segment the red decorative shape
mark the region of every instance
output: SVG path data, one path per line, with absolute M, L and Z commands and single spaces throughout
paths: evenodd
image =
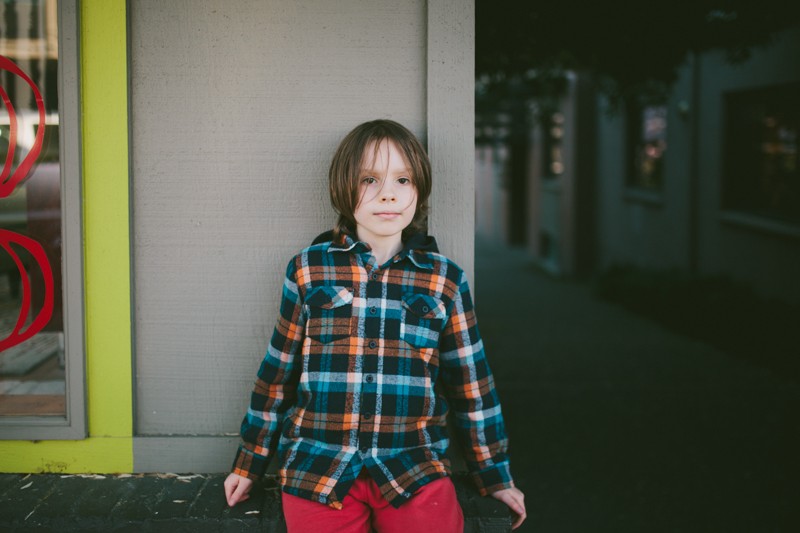
M 52 315 L 54 295 L 53 278 L 52 270 L 44 249 L 39 243 L 32 239 L 8 230 L 0 229 L 0 246 L 9 253 L 19 270 L 22 283 L 22 303 L 19 316 L 14 330 L 5 338 L 0 341 L 0 351 L 4 350 L 23 342 L 42 330 L 46 326 Z M 31 303 L 31 294 L 30 283 L 22 261 L 12 247 L 11 244 L 16 244 L 29 252 L 36 262 L 42 274 L 44 281 L 44 302 L 38 314 L 24 332 L 23 329 Z
M 7 94 L 3 91 L 1 95 L 10 118 L 12 133 L 9 145 L 9 154 L 6 159 L 3 171 L 0 175 L 0 198 L 8 197 L 20 182 L 26 178 L 41 151 L 43 144 L 45 120 L 45 109 L 43 100 L 39 89 L 27 74 L 18 67 L 15 63 L 4 56 L 0 56 L 0 70 L 7 70 L 20 77 L 30 86 L 34 94 L 39 117 L 39 121 L 34 143 L 27 155 L 10 177 L 9 176 L 16 143 L 16 115 Z
M 33 239 L 5 229 L 0 229 L 0 246 L 9 254 L 19 270 L 22 287 L 22 300 L 19 316 L 12 332 L 5 338 L 0 341 L 0 351 L 19 344 L 32 337 L 43 329 L 52 317 L 54 305 L 54 284 L 52 268 L 43 246 Z M 21 182 L 28 176 L 42 149 L 45 126 L 45 107 L 40 91 L 32 79 L 12 61 L 0 55 L 0 70 L 7 70 L 22 78 L 32 89 L 38 110 L 39 120 L 34 143 L 27 155 L 13 173 L 11 171 L 17 139 L 17 122 L 15 110 L 5 90 L 0 86 L 0 96 L 9 115 L 10 135 L 8 151 L 0 178 L 0 198 L 7 198 Z M 27 328 L 23 330 L 31 305 L 31 284 L 22 261 L 12 246 L 12 243 L 28 251 L 34 259 L 42 274 L 44 287 L 42 307 Z
M 3 101 L 8 113 L 9 117 L 10 132 L 9 137 L 8 150 L 6 158 L 0 178 L 0 183 L 4 183 L 6 180 L 11 170 L 13 163 L 13 158 L 16 148 L 17 126 L 16 114 L 8 96 L 4 89 L 0 86 L 0 97 Z

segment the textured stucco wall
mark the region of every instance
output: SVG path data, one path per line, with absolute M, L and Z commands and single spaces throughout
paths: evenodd
M 275 324 L 281 281 L 289 258 L 335 221 L 327 193 L 327 165 L 340 138 L 357 123 L 384 116 L 404 123 L 430 145 L 435 175 L 431 230 L 442 242 L 442 248 L 472 273 L 472 78 L 473 23 L 471 1 L 454 17 L 454 1 L 266 1 L 244 0 L 212 2 L 133 0 L 131 6 L 131 67 L 136 406 L 135 464 L 137 470 L 179 469 L 184 464 L 196 471 L 227 467 L 255 373 Z M 219 438 L 166 440 L 166 435 L 207 435 Z

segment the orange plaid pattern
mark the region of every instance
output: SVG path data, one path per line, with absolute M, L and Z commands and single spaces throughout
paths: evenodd
M 367 468 L 386 499 L 395 507 L 408 500 L 418 488 L 450 473 L 446 452 L 449 443 L 446 420 L 448 409 L 452 408 L 467 462 L 480 491 L 484 494 L 513 486 L 507 454 L 507 441 L 500 406 L 484 352 L 465 275 L 459 267 L 436 251 L 433 239 L 413 237 L 396 257 L 383 265 L 376 264 L 367 244 L 347 238 L 343 243 L 324 242 L 304 249 L 288 263 L 279 319 L 260 369 L 241 431 L 243 439 L 232 471 L 254 479 L 262 475 L 270 458 L 277 453 L 284 492 L 330 505 L 340 502 L 363 468 Z

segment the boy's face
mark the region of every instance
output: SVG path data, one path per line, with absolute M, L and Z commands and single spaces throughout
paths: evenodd
M 396 238 L 400 240 L 403 231 L 412 221 L 416 211 L 417 199 L 417 192 L 412 180 L 412 175 L 402 154 L 393 141 L 384 140 L 376 147 L 374 143 L 367 146 L 364 153 L 359 178 L 359 202 L 354 213 L 359 239 L 369 243 Z

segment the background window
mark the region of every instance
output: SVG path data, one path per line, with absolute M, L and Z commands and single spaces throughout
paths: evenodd
M 564 139 L 565 127 L 565 118 L 563 113 L 559 112 L 555 112 L 546 116 L 542 123 L 543 129 L 543 156 L 542 160 L 543 164 L 542 173 L 543 177 L 557 177 L 564 173 L 565 169 L 562 148 L 562 143 Z
M 722 194 L 723 209 L 747 212 L 768 218 L 800 225 L 800 175 L 798 171 L 798 130 L 800 126 L 800 108 L 797 103 L 800 92 L 800 83 L 795 83 L 727 94 L 725 98 L 726 127 L 725 160 Z
M 628 170 L 626 183 L 627 187 L 656 191 L 660 191 L 663 185 L 664 171 L 664 158 L 667 147 L 667 106 L 647 106 L 629 105 L 628 110 Z

